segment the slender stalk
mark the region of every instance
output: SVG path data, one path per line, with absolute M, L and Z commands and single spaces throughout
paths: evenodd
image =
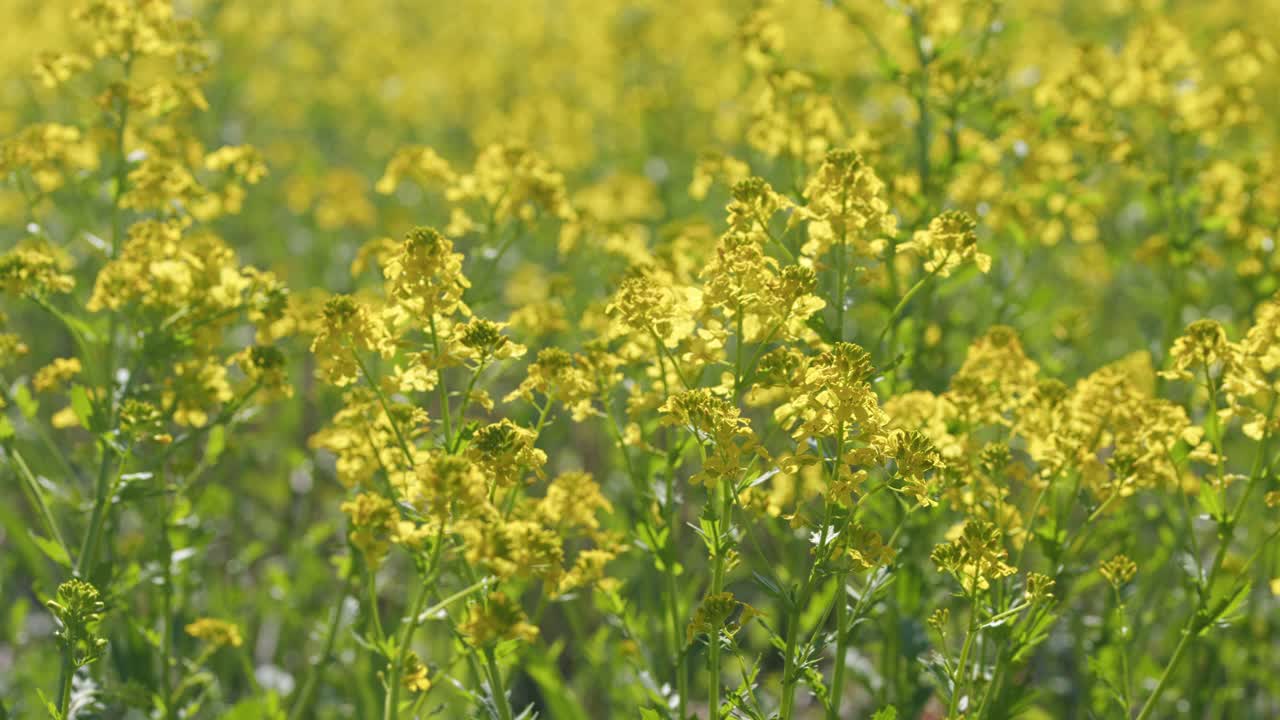
M 411 448 L 391 411 L 389 402 L 377 381 L 371 373 L 358 352 L 352 347 L 352 354 L 366 380 L 374 391 L 385 414 L 409 466 L 414 468 L 415 462 Z M 446 416 L 446 426 L 448 421 Z
M 958 717 L 957 713 L 961 696 L 967 681 L 966 677 L 968 661 L 973 643 L 978 633 L 978 613 L 977 590 L 978 574 L 976 566 L 973 576 L 973 590 L 969 593 L 970 609 L 969 625 L 954 675 L 952 692 L 947 716 L 949 720 Z
M 343 591 L 337 597 L 326 629 L 322 652 L 319 657 L 309 664 L 307 674 L 298 695 L 292 704 L 288 718 L 292 720 L 299 720 L 307 714 L 321 672 L 331 659 L 342 615 L 343 605 L 350 591 L 351 574 L 349 570 L 343 584 Z
M 1179 642 L 1175 648 L 1173 655 L 1165 667 L 1150 695 L 1137 716 L 1135 720 L 1146 720 L 1150 717 L 1172 674 L 1183 656 L 1190 646 L 1193 635 L 1192 628 L 1194 618 L 1181 630 L 1182 635 Z
M 490 682 L 491 693 L 499 714 L 500 720 L 513 720 L 513 712 L 508 699 L 500 670 L 497 664 L 495 654 L 492 649 L 487 649 L 485 653 L 486 667 Z
M 442 524 L 436 534 L 435 543 L 421 587 L 410 612 L 403 621 L 404 625 L 399 643 L 397 660 L 390 669 L 389 696 L 384 706 L 384 720 L 399 717 L 399 698 L 400 680 L 416 630 L 432 612 L 426 612 L 423 608 L 434 586 L 444 543 L 444 528 Z M 488 581 L 484 579 L 438 603 L 433 611 L 486 585 Z
M 1120 655 L 1122 675 L 1122 703 L 1126 713 L 1132 704 L 1131 697 L 1132 683 L 1128 657 L 1129 653 L 1128 645 L 1130 633 L 1129 625 L 1126 615 L 1126 609 L 1120 594 L 1119 588 L 1113 586 L 1113 595 L 1116 606 L 1115 611 L 1115 616 L 1121 627 L 1121 632 L 1124 639 L 1124 644 L 1120 649 Z
M 1214 585 L 1222 568 L 1240 516 L 1255 485 L 1264 477 L 1269 476 L 1269 471 L 1264 469 L 1264 460 L 1272 436 L 1268 433 L 1262 440 L 1244 491 L 1233 508 L 1224 511 L 1224 517 L 1219 520 L 1219 542 L 1207 576 L 1203 581 L 1196 606 L 1182 630 L 1182 637 L 1138 715 L 1136 720 L 1146 720 L 1152 713 L 1172 674 L 1191 645 L 1191 640 L 1203 628 L 1198 626 L 1200 616 L 1208 605 Z M 1220 492 L 1226 488 L 1222 480 L 1225 462 L 1221 448 L 1222 429 L 1219 425 L 1213 436 L 1215 451 L 1219 457 L 1218 472 Z M 1206 366 L 1205 373 L 1210 392 L 1210 413 L 1217 413 L 1217 391 Z M 1264 540 L 1249 562 L 1275 537 L 1274 532 Z M 1274 399 L 1269 410 L 1268 419 L 1274 413 L 1276 406 Z
M 794 713 L 794 692 L 796 681 L 795 655 L 800 623 L 800 617 L 809 601 L 818 568 L 825 562 L 831 522 L 831 503 L 824 503 L 824 516 L 817 549 L 819 555 L 812 564 L 807 574 L 794 610 L 794 616 L 788 624 L 784 662 L 782 699 L 779 716 L 780 720 L 791 720 Z M 831 465 L 830 477 L 833 482 L 837 478 L 843 456 L 844 426 L 842 422 L 837 429 L 835 450 Z
M 437 381 L 438 390 L 445 436 L 445 444 L 447 448 L 452 442 L 451 414 L 447 389 L 444 380 L 443 372 L 440 372 Z M 429 318 L 429 325 L 433 350 L 436 358 L 439 359 L 441 352 L 434 313 Z
M 725 562 L 728 549 L 722 542 L 728 535 L 731 530 L 732 487 L 730 483 L 722 479 L 720 483 L 719 501 L 720 505 L 717 522 L 716 553 L 714 560 L 711 594 L 720 594 L 724 588 Z M 708 654 L 710 675 L 709 680 L 709 703 L 710 716 L 713 720 L 719 717 L 721 681 L 720 673 L 721 627 L 713 627 L 713 635 L 710 639 Z
M 100 445 L 103 456 L 98 475 L 94 504 L 89 525 L 83 540 L 80 554 L 77 558 L 74 571 L 78 577 L 92 578 L 95 570 L 97 546 L 108 516 L 109 504 L 127 461 L 127 456 L 120 459 L 114 481 L 110 472 L 111 447 L 104 441 L 100 441 Z
M 813 584 L 817 563 L 816 561 L 807 574 L 797 601 L 792 618 L 788 621 L 784 661 L 782 698 L 779 714 L 780 720 L 791 720 L 794 716 L 794 694 L 796 679 L 795 655 L 800 626 L 800 617 L 809 600 Z M 829 510 L 820 535 L 819 550 L 826 545 L 829 525 Z
M 470 405 L 472 393 L 475 385 L 480 375 L 486 367 L 487 363 L 482 363 L 475 369 L 470 378 L 462 397 L 462 402 L 458 412 L 458 426 L 460 429 L 465 425 L 466 417 L 466 413 Z M 449 447 L 449 453 L 456 453 L 461 444 L 463 433 L 459 432 Z
M 841 231 L 839 241 L 836 247 L 837 252 L 836 259 L 837 290 L 835 299 L 836 305 L 836 321 L 835 336 L 837 341 L 843 341 L 844 335 L 846 300 L 845 294 L 847 241 L 847 220 L 841 222 Z M 847 218 L 848 190 L 843 190 L 841 196 L 841 216 Z
M 69 549 L 49 508 L 45 502 L 36 477 L 17 448 L 10 443 L 4 448 L 18 470 L 18 474 L 31 503 L 35 506 L 48 532 L 66 554 L 70 557 Z
M 800 619 L 800 610 L 807 603 L 813 577 L 812 570 L 807 575 L 800 594 L 792 617 L 788 623 L 784 661 L 782 699 L 779 714 L 780 720 L 791 720 L 794 713 L 795 657 Z
M 391 720 L 399 717 L 399 693 L 401 684 L 400 677 L 407 660 L 413 634 L 417 627 L 432 586 L 432 578 L 428 576 L 423 578 L 423 582 L 408 614 L 403 622 L 403 627 L 397 650 L 397 658 L 389 671 L 388 696 L 384 706 L 383 720 Z
M 913 297 L 944 267 L 950 256 L 950 251 L 938 265 L 919 280 L 907 291 L 892 310 L 884 328 L 878 336 L 875 346 L 880 347 L 891 330 L 895 328 L 899 317 Z
M 667 531 L 668 556 L 664 562 L 669 610 L 671 620 L 676 677 L 677 699 L 681 720 L 687 717 L 687 704 L 689 693 L 686 663 L 686 649 L 680 638 L 680 619 L 681 615 L 675 561 L 678 545 L 676 541 L 676 515 L 674 471 L 669 453 L 665 477 L 665 499 L 664 508 Z
M 161 525 L 161 548 L 163 568 L 162 603 L 162 626 L 161 679 L 165 720 L 173 720 L 176 716 L 174 709 L 174 701 L 171 672 L 172 659 L 173 605 L 172 549 L 170 545 L 168 533 L 169 515 L 169 504 L 166 493 L 166 499 L 163 506 L 164 514 Z
M 837 586 L 836 616 L 837 638 L 835 653 L 835 660 L 830 691 L 831 695 L 827 717 L 831 720 L 838 720 L 842 700 L 847 651 L 848 637 L 850 630 L 848 622 L 847 592 L 843 573 Z
M 375 638 L 380 644 L 384 641 L 385 637 L 380 618 L 378 607 L 378 598 L 376 588 L 376 572 L 365 559 L 363 576 L 365 591 L 369 605 L 369 618 Z
M 59 715 L 65 718 L 69 710 L 71 687 L 71 678 L 75 670 L 70 648 L 63 648 L 61 655 L 61 663 L 59 681 Z

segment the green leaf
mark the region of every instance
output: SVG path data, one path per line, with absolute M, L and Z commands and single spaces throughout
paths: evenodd
M 1220 519 L 1224 516 L 1225 510 L 1222 493 L 1207 483 L 1204 483 L 1198 495 L 1198 502 L 1213 519 Z
M 92 326 L 78 318 L 58 311 L 57 317 L 70 329 L 77 333 L 87 342 L 92 344 L 96 342 L 98 337 L 97 333 Z
M 96 432 L 94 420 L 94 409 L 87 390 L 82 384 L 72 387 L 69 393 L 71 409 L 83 427 L 92 432 Z
M 208 464 L 212 465 L 218 458 L 225 449 L 225 431 L 224 426 L 216 425 L 209 430 L 205 448 L 205 454 L 204 461 Z
M 12 394 L 13 399 L 23 416 L 28 419 L 34 418 L 38 411 L 39 407 L 39 402 L 34 397 L 26 385 L 20 385 Z
M 284 720 L 285 714 L 280 705 L 279 697 L 272 693 L 265 696 L 249 699 L 240 702 L 221 715 L 222 720 Z
M 71 560 L 65 547 L 53 540 L 37 534 L 34 530 L 28 529 L 28 533 L 35 544 L 47 557 L 56 563 L 67 568 L 71 568 Z
M 529 664 L 523 669 L 539 687 L 548 717 L 569 720 L 589 720 L 589 716 L 574 693 L 564 684 L 562 675 L 547 658 L 541 657 L 535 662 Z
M 1215 625 L 1222 626 L 1231 623 L 1249 596 L 1252 589 L 1252 580 L 1246 580 L 1242 583 L 1237 584 L 1220 597 L 1215 597 L 1213 602 L 1205 611 L 1199 623 L 1201 632 Z
M 63 720 L 62 716 L 57 706 L 47 698 L 42 690 L 37 688 L 36 692 L 40 700 L 44 705 L 51 718 L 55 720 Z

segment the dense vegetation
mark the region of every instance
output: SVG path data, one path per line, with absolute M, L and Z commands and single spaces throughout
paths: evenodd
M 7 0 L 0 86 L 0 718 L 530 718 L 754 719 L 1263 718 L 1280 716 L 1280 555 L 1280 292 L 1280 153 L 1275 1 L 1001 0 L 553 0 L 549 2 Z

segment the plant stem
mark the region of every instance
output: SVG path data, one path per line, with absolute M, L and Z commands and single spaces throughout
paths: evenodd
M 432 586 L 432 571 L 424 578 L 418 593 L 412 605 L 412 609 L 403 622 L 404 626 L 398 644 L 396 660 L 389 670 L 388 696 L 384 706 L 384 720 L 391 720 L 399 717 L 399 693 L 401 684 L 400 677 L 407 660 L 413 634 L 417 627 Z M 437 542 L 437 548 L 442 543 Z M 438 558 L 438 552 L 434 553 Z
M 343 591 L 337 598 L 327 627 L 322 651 L 319 657 L 309 665 L 306 677 L 298 695 L 292 705 L 289 715 L 289 720 L 300 720 L 308 711 L 311 699 L 323 668 L 331 659 L 342 615 L 343 605 L 350 590 L 351 572 L 349 571 L 343 583 Z
M 445 385 L 443 371 L 437 370 L 438 375 L 437 383 L 445 436 L 445 446 L 449 447 L 452 443 L 452 437 L 451 414 L 447 389 Z M 428 317 L 433 350 L 438 363 L 441 352 L 434 313 Z
M 838 720 L 842 699 L 846 661 L 848 637 L 850 629 L 847 625 L 848 615 L 846 581 L 845 575 L 842 573 L 838 581 L 836 605 L 836 617 L 837 639 L 831 689 L 831 697 L 827 716 L 829 720 Z
M 947 718 L 950 719 L 958 717 L 957 713 L 962 692 L 966 683 L 966 674 L 969 656 L 975 639 L 978 633 L 978 613 L 977 590 L 978 577 L 977 568 L 975 568 L 973 579 L 974 590 L 969 593 L 970 607 L 969 625 L 955 672 L 952 685 L 952 691 Z
M 163 568 L 162 605 L 162 636 L 161 675 L 165 720 L 174 720 L 172 680 L 170 670 L 172 661 L 173 605 L 172 549 L 169 540 L 168 532 L 169 516 L 169 505 L 167 495 L 163 507 L 164 513 L 161 526 L 161 548 Z
M 405 454 L 406 461 L 411 468 L 416 464 L 410 446 L 402 432 L 397 421 L 390 411 L 390 405 L 378 382 L 373 376 L 359 354 L 353 346 L 351 352 L 366 380 L 374 391 L 393 431 L 401 450 Z M 446 417 L 446 426 L 448 421 Z
M 723 593 L 726 555 L 728 548 L 724 540 L 730 536 L 731 520 L 732 485 L 723 478 L 720 482 L 719 502 L 720 506 L 717 522 L 716 551 L 714 560 L 711 595 Z M 709 680 L 709 716 L 714 720 L 719 717 L 721 680 L 720 673 L 721 627 L 713 626 L 708 650 L 710 675 Z
M 676 556 L 678 546 L 676 542 L 676 516 L 674 470 L 669 453 L 665 477 L 665 500 L 664 509 L 667 528 L 667 546 L 669 551 L 664 562 L 664 570 L 666 577 L 668 602 L 671 621 L 676 680 L 678 709 L 680 714 L 680 720 L 687 718 L 688 686 L 688 674 L 686 670 L 686 649 L 680 638 L 680 607 L 676 568 Z M 622 446 L 624 454 L 627 449 Z
M 816 561 L 807 574 L 787 627 L 786 646 L 784 660 L 782 698 L 779 714 L 780 720 L 792 720 L 794 713 L 794 687 L 796 683 L 795 656 L 802 610 L 808 603 L 815 575 Z M 819 545 L 820 549 L 826 545 L 829 522 L 829 512 L 828 518 L 824 519 Z
M 1151 715 L 1159 698 L 1163 692 L 1174 670 L 1189 647 L 1191 639 L 1194 634 L 1192 630 L 1194 615 L 1192 619 L 1182 631 L 1182 636 L 1171 657 L 1147 700 L 1135 720 L 1147 720 Z
M 59 715 L 66 718 L 69 708 L 71 685 L 71 678 L 74 673 L 73 660 L 70 648 L 63 648 L 61 655 L 61 665 L 59 677 Z
M 103 456 L 100 466 L 95 491 L 94 504 L 89 525 L 83 540 L 80 554 L 76 560 L 74 572 L 78 577 L 91 579 L 96 561 L 96 549 L 106 520 L 108 504 L 114 489 L 111 480 L 110 469 L 111 447 L 104 441 L 99 442 Z M 119 470 L 123 471 L 125 459 L 121 458 Z
M 48 506 L 44 501 L 38 482 L 29 466 L 19 451 L 9 442 L 5 447 L 6 452 L 13 460 L 23 483 L 23 487 L 32 503 L 36 507 L 47 530 L 69 558 L 70 554 L 69 549 Z
M 486 666 L 490 681 L 491 692 L 501 720 L 513 720 L 513 712 L 507 697 L 500 670 L 497 664 L 494 651 L 490 648 L 485 651 Z

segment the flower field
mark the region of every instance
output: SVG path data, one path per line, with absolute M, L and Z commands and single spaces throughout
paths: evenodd
M 1280 2 L 1143 0 L 468 0 L 435 3 L 395 0 L 4 0 L 0 71 L 0 718 L 81 719 L 887 720 L 1226 719 L 1280 716 L 1280 168 Z

